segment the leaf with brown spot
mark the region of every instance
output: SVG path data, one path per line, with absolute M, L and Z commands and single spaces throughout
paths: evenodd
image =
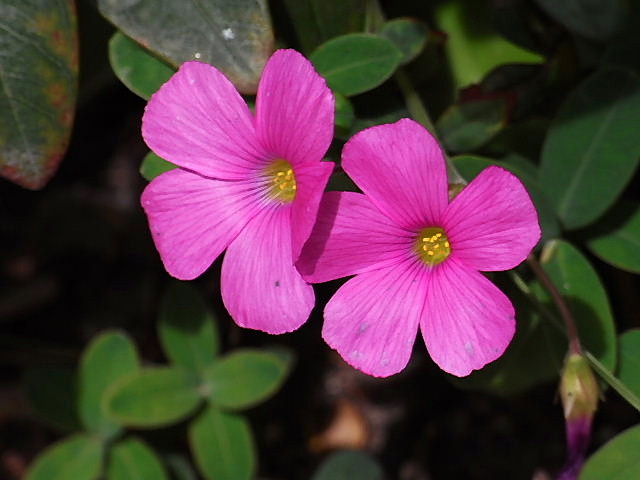
M 77 33 L 75 5 L 74 0 L 35 0 L 28 2 L 20 0 L 5 0 L 0 3 L 0 175 L 24 187 L 34 189 L 42 188 L 53 175 L 67 149 L 74 117 L 78 78 Z

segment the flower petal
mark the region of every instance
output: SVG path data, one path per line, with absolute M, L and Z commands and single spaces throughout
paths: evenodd
M 374 206 L 365 195 L 352 192 L 327 192 L 322 199 L 316 223 L 296 265 L 305 279 L 313 283 L 323 282 L 376 269 L 393 264 L 410 255 L 414 234 L 397 226 Z
M 154 241 L 167 271 L 173 276 L 182 280 L 192 279 L 203 273 L 236 236 L 260 208 L 259 197 L 261 191 L 248 182 L 223 181 L 207 178 L 182 169 L 174 169 L 155 178 L 145 189 L 141 198 L 142 205 L 146 212 Z
M 327 304 L 324 313 L 325 319 L 322 334 L 325 341 L 341 355 L 346 362 L 365 373 L 379 377 L 387 377 L 402 370 L 410 358 L 426 296 L 426 281 L 429 271 L 417 261 L 409 262 L 397 262 L 394 266 L 357 275 L 342 286 Z
M 421 320 L 421 330 L 428 350 L 432 358 L 444 371 L 460 377 L 465 376 L 491 362 L 501 356 L 510 342 L 515 332 L 514 310 L 510 301 L 501 291 L 479 272 L 469 269 L 451 257 L 432 271 L 429 283 L 426 305 Z
M 229 246 L 222 265 L 221 293 L 225 306 L 238 325 L 275 334 L 290 332 L 300 327 L 307 319 L 314 305 L 314 297 L 313 288 L 304 281 L 294 266 L 292 257 L 290 208 L 277 207 L 269 209 L 254 219 Z
M 294 261 L 298 258 L 305 242 L 307 241 L 316 221 L 318 210 L 323 194 L 325 188 L 334 166 L 333 162 L 315 162 L 300 165 L 295 171 L 297 185 L 296 196 L 294 201 L 291 206 L 292 238 L 293 257 Z
M 443 226 L 449 237 L 452 247 L 452 254 L 472 268 L 483 271 L 507 270 L 515 267 L 523 261 L 540 239 L 541 232 L 538 222 L 538 215 L 529 195 L 519 179 L 509 172 L 499 167 L 491 166 L 480 173 L 450 204 L 443 217 Z
M 445 210 L 448 199 L 448 187 L 445 161 L 439 145 L 432 135 L 420 125 L 410 119 L 403 119 L 395 123 L 371 127 L 355 135 L 344 147 L 342 156 L 344 169 L 370 199 L 383 213 L 403 227 L 415 230 L 438 224 L 441 213 Z
M 256 124 L 259 137 L 264 147 L 275 157 L 282 157 L 295 165 L 309 161 L 321 161 L 333 138 L 334 122 L 334 98 L 324 79 L 316 72 L 312 64 L 295 50 L 278 50 L 270 58 L 262 74 L 257 95 L 256 110 Z
M 146 143 L 159 156 L 184 168 L 192 170 L 202 175 L 222 179 L 244 179 L 248 171 L 260 166 L 267 156 L 258 141 L 252 116 L 245 102 L 228 79 L 214 67 L 204 63 L 192 61 L 184 63 L 176 74 L 155 93 L 147 104 L 142 122 L 142 133 Z

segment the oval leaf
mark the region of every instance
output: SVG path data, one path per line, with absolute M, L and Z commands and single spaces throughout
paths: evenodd
M 174 164 L 163 159 L 153 152 L 149 152 L 144 158 L 140 167 L 140 173 L 146 180 L 150 181 L 161 174 L 179 167 Z
M 345 35 L 332 39 L 320 46 L 311 54 L 310 58 L 319 73 L 326 79 L 329 86 L 337 92 L 346 96 L 350 96 L 365 92 L 379 86 L 392 75 L 402 60 L 402 52 L 389 40 L 371 35 L 358 33 Z
M 372 457 L 363 452 L 357 451 L 341 451 L 333 454 L 326 460 L 323 463 L 313 476 L 311 480 L 383 480 L 383 472 L 381 468 Z
M 26 391 L 30 404 L 41 418 L 62 431 L 69 432 L 81 429 L 77 411 L 77 378 L 74 370 L 57 367 L 41 367 L 27 370 L 24 379 Z
M 256 455 L 253 437 L 248 423 L 243 416 L 221 411 L 211 406 L 192 422 L 189 428 L 189 443 L 198 468 L 204 477 L 208 480 L 248 480 L 253 478 L 256 467 Z
M 86 429 L 108 437 L 113 435 L 121 430 L 119 424 L 109 419 L 103 409 L 103 402 L 107 389 L 120 379 L 139 370 L 139 362 L 135 346 L 131 340 L 126 334 L 119 332 L 107 331 L 94 338 L 85 351 L 80 362 L 79 373 L 79 411 L 80 417 Z
M 505 126 L 507 114 L 506 100 L 499 98 L 493 98 L 466 102 L 452 105 L 441 115 L 436 124 L 436 129 L 443 145 L 449 152 L 464 152 L 471 151 L 481 146 L 488 141 Z
M 569 230 L 586 226 L 604 213 L 614 202 L 632 177 L 640 157 L 640 137 L 637 133 L 637 126 L 640 122 L 640 78 L 632 72 L 608 67 L 596 72 L 571 93 L 555 119 L 545 140 L 542 153 L 541 176 L 543 186 L 556 207 L 557 214 Z
M 25 480 L 93 480 L 98 478 L 101 472 L 101 466 L 103 451 L 102 445 L 99 440 L 88 435 L 75 435 L 75 436 L 64 439 L 50 446 L 36 459 L 26 475 Z
M 172 0 L 98 0 L 98 6 L 101 13 L 127 35 L 176 66 L 186 61 L 196 59 L 216 66 L 244 93 L 255 93 L 260 75 L 268 58 L 273 50 L 274 40 L 266 0 L 240 0 L 220 2 L 176 2 Z
M 109 456 L 109 464 L 107 470 L 107 480 L 168 480 L 168 475 L 161 461 L 153 450 L 140 439 L 129 437 L 117 443 L 112 449 Z
M 393 42 L 403 55 L 402 64 L 408 63 L 419 55 L 424 47 L 427 40 L 428 29 L 425 23 L 419 20 L 411 18 L 396 18 L 385 23 L 380 30 L 379 35 Z
M 633 329 L 627 331 L 620 335 L 618 344 L 619 352 L 619 357 L 618 377 L 636 396 L 640 397 L 640 329 Z
M 592 252 L 604 261 L 620 269 L 634 273 L 640 273 L 640 203 L 623 201 L 604 217 L 594 230 L 598 235 L 587 241 L 587 245 Z
M 42 188 L 55 172 L 67 148 L 74 118 L 78 70 L 76 17 L 73 2 L 51 2 L 47 0 L 37 0 L 26 2 L 13 0 L 0 3 L 0 85 L 0 171 L 0 175 L 24 187 L 35 189 Z
M 167 292 L 162 301 L 160 317 L 158 326 L 159 336 L 164 350 L 168 358 L 174 363 L 195 371 L 201 371 L 208 365 L 212 364 L 219 349 L 219 340 L 212 315 L 202 297 L 194 287 L 185 283 L 175 283 Z
M 240 409 L 250 407 L 267 399 L 277 391 L 284 381 L 289 372 L 291 365 L 291 357 L 258 350 L 242 349 L 227 355 L 212 365 L 204 372 L 210 400 L 214 404 L 224 408 Z
M 596 272 L 585 257 L 572 245 L 564 241 L 556 241 L 549 243 L 542 255 L 543 266 L 554 282 L 559 291 L 565 298 L 577 324 L 582 343 L 601 363 L 611 371 L 615 369 L 617 353 L 617 341 L 615 327 L 609 302 L 606 292 Z M 551 303 L 548 294 L 541 289 L 537 288 L 540 300 Z
M 640 448 L 640 425 L 637 425 L 616 436 L 597 451 L 590 457 L 584 466 L 579 478 L 581 480 L 603 480 L 607 479 L 616 480 L 637 480 L 640 476 L 640 461 L 638 455 Z
M 148 99 L 175 73 L 175 69 L 130 38 L 118 31 L 111 38 L 109 42 L 109 61 L 114 72 L 127 88 L 144 99 Z
M 198 378 L 191 372 L 182 368 L 162 368 L 146 369 L 129 376 L 116 384 L 107 392 L 106 405 L 106 411 L 113 420 L 131 426 L 145 428 L 159 427 L 171 424 L 181 420 L 190 414 L 200 403 L 201 397 Z

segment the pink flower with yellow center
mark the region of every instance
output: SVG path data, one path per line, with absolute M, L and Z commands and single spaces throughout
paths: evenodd
M 221 290 L 225 306 L 239 325 L 275 334 L 294 330 L 304 323 L 314 305 L 313 289 L 301 277 L 294 265 L 312 229 L 321 197 L 334 164 L 321 161 L 332 140 L 333 132 L 334 98 L 325 82 L 306 59 L 293 50 L 278 50 L 268 61 L 261 78 L 257 95 L 255 116 L 228 79 L 214 67 L 200 62 L 187 62 L 149 101 L 143 118 L 142 133 L 146 142 L 155 153 L 180 167 L 155 178 L 143 192 L 142 199 L 154 241 L 166 269 L 174 277 L 184 280 L 198 278 L 226 248 L 222 267 Z
M 412 120 L 404 119 L 394 124 L 372 127 L 356 135 L 344 146 L 342 167 L 364 193 L 330 192 L 323 197 L 315 227 L 297 265 L 306 280 L 318 283 L 355 274 L 332 297 L 324 311 L 323 338 L 351 365 L 370 375 L 385 377 L 401 371 L 408 362 L 419 326 L 431 357 L 443 370 L 457 376 L 465 376 L 501 356 L 515 332 L 515 313 L 510 300 L 479 271 L 509 270 L 523 261 L 541 237 L 537 214 L 528 193 L 516 177 L 500 167 L 486 168 L 449 204 L 445 159 L 437 141 L 423 128 Z

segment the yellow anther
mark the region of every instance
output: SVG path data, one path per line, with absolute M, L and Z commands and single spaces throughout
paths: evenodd
M 446 234 L 442 228 L 438 227 L 429 227 L 420 231 L 416 239 L 415 251 L 422 261 L 431 266 L 437 265 L 445 260 L 451 254 L 451 247 Z
M 283 159 L 275 159 L 263 172 L 267 180 L 268 192 L 271 198 L 275 199 L 283 203 L 289 203 L 293 201 L 295 197 L 297 188 L 297 184 L 294 172 L 290 163 Z

